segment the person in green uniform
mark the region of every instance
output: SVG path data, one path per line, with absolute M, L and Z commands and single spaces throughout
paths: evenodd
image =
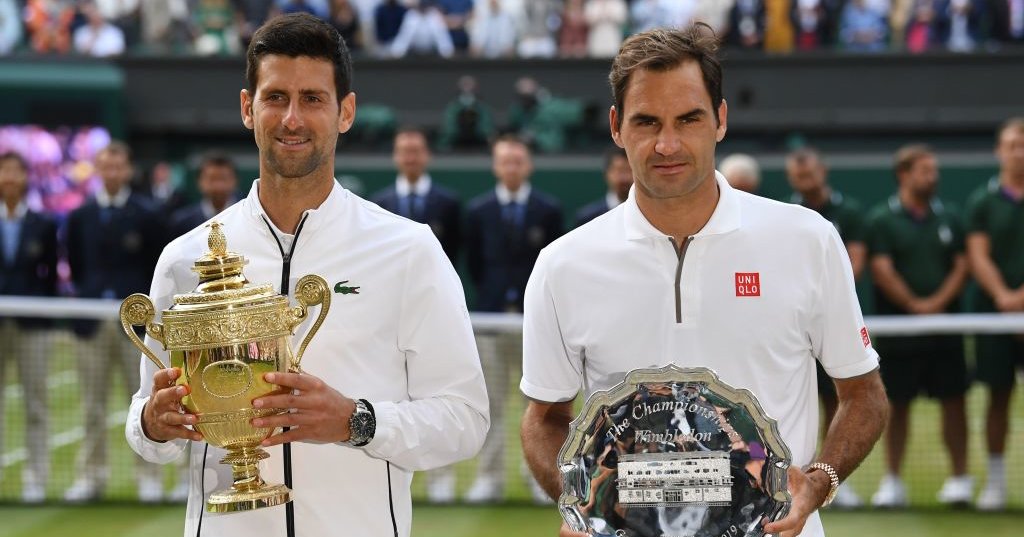
M 858 202 L 831 188 L 828 182 L 828 168 L 820 153 L 814 148 L 806 146 L 791 152 L 786 159 L 786 176 L 794 193 L 791 201 L 816 211 L 835 226 L 847 249 L 855 279 L 859 280 L 866 264 L 867 252 L 862 209 Z M 827 431 L 836 413 L 838 402 L 834 384 L 821 365 L 817 364 L 817 380 L 818 392 L 824 408 L 824 422 L 822 431 Z M 862 502 L 850 486 L 845 483 L 840 486 L 832 505 L 841 508 L 858 507 Z
M 962 224 L 956 212 L 936 197 L 939 176 L 936 155 L 927 145 L 913 144 L 901 148 L 895 155 L 894 170 L 898 185 L 897 193 L 870 211 L 867 224 L 870 270 L 873 278 L 876 310 L 879 315 L 915 315 L 959 312 L 960 296 L 968 275 Z M 938 493 L 939 502 L 965 506 L 973 497 L 973 478 L 967 474 L 967 428 L 964 396 L 968 387 L 962 335 L 947 335 L 877 337 L 874 343 L 882 356 L 881 371 L 891 405 L 886 435 L 886 472 L 871 502 L 877 507 L 899 507 L 908 504 L 907 493 L 900 476 L 907 441 L 910 403 L 921 391 L 941 402 L 943 442 L 952 462 L 952 473 Z
M 1024 312 L 1024 196 L 1024 116 L 1006 121 L 998 131 L 995 152 L 1000 165 L 998 175 L 969 198 L 967 213 L 967 250 L 970 268 L 981 289 L 974 301 L 974 310 L 981 312 Z M 987 417 L 988 479 L 977 501 L 977 508 L 985 510 L 999 510 L 1005 507 L 1007 495 L 1004 455 L 1008 430 L 1009 408 L 1015 380 L 1015 370 L 1024 369 L 1024 335 L 979 336 L 977 340 L 977 378 L 988 386 L 990 395 Z

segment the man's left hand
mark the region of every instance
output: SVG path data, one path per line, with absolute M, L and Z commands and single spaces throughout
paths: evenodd
M 261 443 L 262 448 L 289 442 L 305 441 L 315 443 L 334 443 L 348 440 L 350 436 L 349 419 L 355 410 L 355 401 L 343 395 L 316 376 L 304 373 L 269 373 L 264 376 L 266 381 L 291 390 L 287 393 L 264 396 L 253 400 L 253 408 L 279 408 L 288 409 L 289 413 L 252 419 L 252 424 L 257 427 L 290 427 L 290 430 L 269 437 Z
M 801 469 L 791 466 L 788 471 L 788 487 L 792 497 L 789 513 L 783 519 L 764 525 L 765 533 L 778 534 L 782 537 L 794 537 L 802 531 L 808 517 L 821 506 L 830 489 L 830 483 L 828 475 L 821 471 L 806 473 Z

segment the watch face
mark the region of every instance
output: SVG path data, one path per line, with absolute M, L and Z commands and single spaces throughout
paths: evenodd
M 350 420 L 350 432 L 351 436 L 350 441 L 355 444 L 363 444 L 372 439 L 375 431 L 375 420 L 373 415 L 368 411 L 360 407 L 352 416 Z

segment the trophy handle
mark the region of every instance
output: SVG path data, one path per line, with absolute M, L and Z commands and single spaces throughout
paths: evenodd
M 296 298 L 301 306 L 291 309 L 294 318 L 293 327 L 306 318 L 309 306 L 322 305 L 317 318 L 302 341 L 289 369 L 296 372 L 301 372 L 300 362 L 305 349 L 322 324 L 329 310 L 331 301 L 330 289 L 326 281 L 320 276 L 311 274 L 300 278 L 296 285 Z
M 123 300 L 120 309 L 120 317 L 122 326 L 125 333 L 136 347 L 160 369 L 167 369 L 161 361 L 144 343 L 134 331 L 133 326 L 145 326 L 146 332 L 149 336 L 159 341 L 163 344 L 164 340 L 163 325 L 153 321 L 155 316 L 155 308 L 149 297 L 141 293 L 135 293 Z

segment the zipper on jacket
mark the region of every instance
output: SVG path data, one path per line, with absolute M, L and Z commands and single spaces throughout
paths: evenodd
M 687 249 L 694 237 L 690 235 L 679 247 L 673 237 L 669 237 L 669 240 L 672 245 L 674 251 L 677 255 L 677 264 L 674 283 L 675 301 L 675 306 L 676 324 L 682 324 L 681 305 L 681 273 Z

